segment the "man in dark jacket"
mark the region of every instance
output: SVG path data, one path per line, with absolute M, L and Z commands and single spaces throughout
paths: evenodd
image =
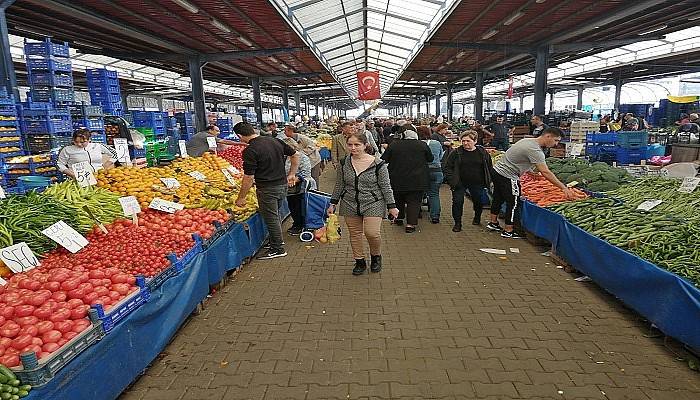
M 433 154 L 425 142 L 418 140 L 417 129 L 408 123 L 399 127 L 399 133 L 403 139 L 393 141 L 391 145 L 386 149 L 381 158 L 388 163 L 388 169 L 396 203 L 399 213 L 396 223 L 402 226 L 404 215 L 406 219 L 406 233 L 415 232 L 421 205 L 423 193 L 429 189 L 429 163 L 433 161 Z

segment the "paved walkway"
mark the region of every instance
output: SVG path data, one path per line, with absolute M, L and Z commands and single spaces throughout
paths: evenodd
M 450 231 L 452 221 L 447 210 L 440 225 L 431 225 L 424 219 L 420 232 L 407 236 L 399 227 L 384 225 L 384 270 L 379 274 L 351 277 L 351 255 L 347 238 L 334 245 L 306 246 L 288 237 L 288 258 L 252 263 L 211 299 L 202 315 L 191 318 L 160 357 L 120 400 L 235 399 L 348 399 L 369 398 L 392 399 L 565 399 L 700 400 L 700 375 L 688 369 L 684 362 L 677 361 L 661 340 L 644 337 L 649 326 L 593 283 L 579 283 L 525 241 L 506 240 L 468 224 L 459 235 Z M 477 249 L 485 247 L 502 248 L 517 247 L 521 252 L 500 256 L 485 254 Z M 443 191 L 443 211 L 450 200 L 449 191 Z M 466 211 L 465 221 L 471 221 L 470 211 Z

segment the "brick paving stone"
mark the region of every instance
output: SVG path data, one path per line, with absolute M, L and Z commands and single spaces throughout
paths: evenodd
M 422 219 L 419 231 L 410 236 L 386 222 L 383 228 L 384 270 L 379 274 L 351 275 L 352 263 L 347 235 L 336 244 L 315 244 L 312 249 L 292 238 L 286 238 L 289 257 L 248 264 L 209 300 L 202 314 L 190 318 L 150 368 L 121 396 L 119 400 L 242 399 L 572 399 L 576 398 L 653 400 L 664 399 L 680 400 L 700 398 L 700 378 L 668 350 L 661 339 L 648 338 L 646 322 L 596 285 L 576 282 L 536 248 L 524 241 L 507 241 L 481 227 L 465 226 L 463 233 L 450 232 L 449 190 L 442 189 L 444 222 L 435 226 Z M 519 247 L 520 254 L 508 254 L 506 260 L 478 251 L 484 247 L 500 248 Z M 320 187 L 330 190 L 333 171 L 324 174 Z

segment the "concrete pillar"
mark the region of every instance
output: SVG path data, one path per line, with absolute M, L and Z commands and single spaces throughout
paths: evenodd
M 452 122 L 453 118 L 453 99 L 452 86 L 448 84 L 447 89 L 447 120 Z
M 549 48 L 546 46 L 542 46 L 537 49 L 535 68 L 534 97 L 535 95 L 533 110 L 534 114 L 540 115 L 544 114 L 546 93 L 547 93 L 547 71 L 549 63 Z
M 192 95 L 195 113 L 195 125 L 197 131 L 204 131 L 208 125 L 206 113 L 205 98 L 204 94 L 202 69 L 203 63 L 197 58 L 190 59 L 188 64 L 192 88 Z
M 475 74 L 475 86 L 476 92 L 475 97 L 474 112 L 474 116 L 477 121 L 483 122 L 483 96 L 484 76 L 482 72 L 480 72 Z
M 435 113 L 436 117 L 441 115 L 440 108 L 441 95 L 436 95 L 435 99 L 435 103 L 436 111 Z
M 618 81 L 615 86 L 614 107 L 615 111 L 619 111 L 620 107 L 621 99 L 621 93 L 622 87 L 625 83 L 621 80 L 618 80 Z
M 519 98 L 519 109 L 518 111 L 522 113 L 523 111 L 524 113 L 524 95 L 520 95 Z
M 581 110 L 583 106 L 583 95 L 584 89 L 583 87 L 579 87 L 577 90 L 577 103 L 576 108 L 577 110 Z
M 554 111 L 554 100 L 556 91 L 553 89 L 548 90 L 548 92 L 550 93 L 549 110 L 550 112 Z
M 295 109 L 296 115 L 302 115 L 301 107 L 300 94 L 297 90 L 294 94 L 295 102 Z
M 289 96 L 288 89 L 285 87 L 282 92 L 282 116 L 285 122 L 289 122 L 290 120 L 289 100 Z
M 13 1 L 5 1 L 2 8 L 0 8 L 0 84 L 6 88 L 8 94 L 13 94 L 15 98 L 15 101 L 19 101 L 19 94 L 15 72 L 11 54 L 5 10 Z

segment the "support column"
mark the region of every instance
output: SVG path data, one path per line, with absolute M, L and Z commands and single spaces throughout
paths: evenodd
M 14 1 L 2 1 L 3 5 L 0 8 L 0 84 L 6 88 L 8 94 L 14 94 L 15 101 L 19 101 L 19 94 L 15 72 L 11 54 L 5 10 Z
M 285 123 L 290 121 L 289 98 L 288 88 L 284 87 L 282 93 L 282 112 Z
M 302 115 L 301 107 L 300 94 L 297 90 L 294 94 L 295 102 L 295 107 L 296 105 L 295 112 L 296 110 L 296 115 Z
M 453 95 L 452 90 L 453 90 L 451 85 L 447 85 L 447 120 L 452 122 L 453 118 L 453 105 L 454 107 L 453 100 Z
M 320 117 L 320 104 L 319 99 L 315 99 L 315 104 L 316 114 L 315 114 L 318 120 Z
M 483 95 L 484 77 L 483 73 L 480 72 L 475 74 L 475 88 L 476 90 L 474 108 L 474 118 L 478 121 L 483 122 Z
M 583 87 L 579 87 L 577 90 L 577 103 L 576 108 L 577 110 L 581 110 L 583 106 L 583 95 L 584 89 Z
M 534 94 L 534 102 L 533 113 L 539 115 L 544 114 L 546 93 L 547 91 L 547 71 L 549 63 L 549 50 L 548 46 L 542 46 L 537 48 L 536 56 L 535 71 Z
M 621 94 L 622 86 L 624 85 L 624 81 L 620 80 L 619 79 L 615 86 L 614 108 L 615 111 L 619 111 L 620 107 L 621 99 Z
M 310 117 L 310 101 L 308 97 L 304 99 L 305 109 L 305 115 L 308 117 Z
M 204 64 L 200 60 L 199 58 L 191 58 L 188 63 L 192 89 L 192 96 L 195 114 L 195 124 L 197 132 L 204 131 L 208 124 L 207 120 L 203 82 L 202 68 Z
M 417 114 L 418 116 L 421 112 L 421 99 L 419 96 L 417 99 Z
M 524 95 L 520 95 L 519 98 L 520 103 L 520 107 L 518 111 L 521 113 L 525 112 L 524 111 Z
M 550 112 L 554 111 L 554 100 L 556 91 L 553 89 L 548 90 L 549 95 L 550 93 L 549 110 Z
M 159 95 L 156 99 L 157 99 L 157 104 L 158 108 L 161 112 L 165 111 L 164 106 L 164 97 L 163 95 Z
M 440 110 L 440 104 L 441 96 L 436 94 L 435 101 L 436 113 L 436 117 L 438 117 L 441 115 Z
M 256 115 L 258 126 L 261 130 L 263 126 L 263 111 L 261 98 L 260 81 L 260 77 L 252 77 L 251 81 L 253 89 L 253 93 L 254 107 Z
M 425 96 L 426 102 L 426 115 L 430 116 L 430 99 L 429 95 L 426 94 Z

